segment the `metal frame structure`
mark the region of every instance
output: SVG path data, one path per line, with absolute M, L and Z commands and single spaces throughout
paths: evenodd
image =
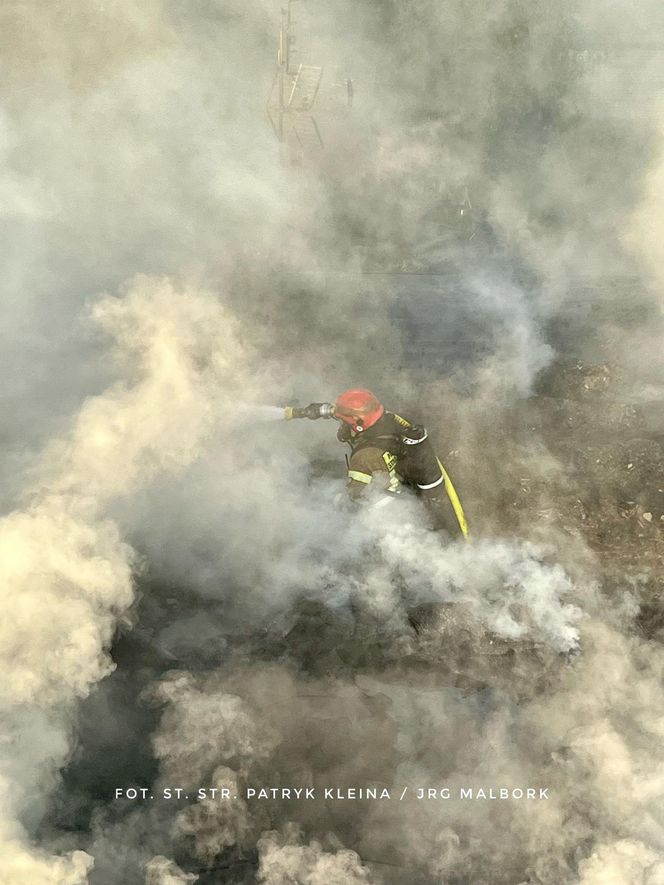
M 311 112 L 318 96 L 324 70 L 322 66 L 300 63 L 294 68 L 291 63 L 292 55 L 298 53 L 294 47 L 296 40 L 294 31 L 293 4 L 302 0 L 288 0 L 287 8 L 281 8 L 280 17 L 279 42 L 277 56 L 277 67 L 267 103 L 267 114 L 276 136 L 281 143 L 287 141 L 291 132 L 301 148 L 314 147 L 319 149 L 325 146 L 317 123 Z

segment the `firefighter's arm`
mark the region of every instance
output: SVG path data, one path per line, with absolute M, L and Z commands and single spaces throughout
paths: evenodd
M 432 498 L 444 493 L 444 477 L 441 467 L 430 440 L 426 428 L 421 425 L 413 425 L 403 432 L 402 439 L 404 447 L 404 454 L 407 459 L 409 478 L 425 498 Z
M 352 454 L 349 460 L 348 475 L 348 493 L 352 500 L 358 500 L 365 496 L 370 488 L 383 490 L 388 488 L 390 478 L 380 448 L 365 447 Z

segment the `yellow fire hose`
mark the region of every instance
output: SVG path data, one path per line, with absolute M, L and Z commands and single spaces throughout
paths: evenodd
M 465 539 L 469 539 L 469 528 L 461 502 L 450 477 L 440 459 L 437 459 L 444 479 L 444 485 L 449 499 L 453 509 L 461 531 Z

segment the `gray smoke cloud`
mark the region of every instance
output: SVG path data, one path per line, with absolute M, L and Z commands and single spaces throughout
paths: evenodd
M 293 832 L 292 827 L 283 839 L 276 833 L 266 833 L 259 842 L 260 860 L 258 881 L 275 885 L 296 881 L 317 885 L 317 883 L 330 883 L 336 885 L 358 885 L 372 881 L 371 876 L 361 863 L 360 859 L 355 852 L 341 849 L 333 852 L 324 852 L 320 844 L 315 841 L 306 846 L 297 843 L 297 831 Z
M 155 856 L 148 864 L 146 868 L 146 885 L 182 885 L 196 881 L 198 877 L 194 874 L 186 874 L 173 862 L 162 856 Z
M 563 3 L 350 2 L 294 3 L 297 61 L 325 66 L 315 115 L 325 146 L 277 145 L 264 114 L 274 70 L 280 6 L 270 2 L 74 2 L 66 6 L 8 2 L 1 12 L 0 192 L 3 389 L 0 560 L 7 600 L 0 632 L 1 698 L 5 736 L 0 754 L 0 881 L 8 883 L 402 883 L 657 883 L 662 876 L 661 658 L 657 614 L 645 619 L 658 578 L 661 424 L 639 416 L 661 393 L 661 283 L 663 20 L 660 4 L 567 0 Z M 342 505 L 344 469 L 327 422 L 282 424 L 276 406 L 324 399 L 357 384 L 374 388 L 389 406 L 425 421 L 467 504 L 477 539 L 447 546 L 427 529 L 417 501 L 351 515 Z M 547 803 L 345 802 L 250 802 L 241 796 L 248 785 L 309 786 L 549 786 Z M 179 804 L 114 802 L 114 787 L 137 782 L 154 787 L 216 785 L 237 798 Z

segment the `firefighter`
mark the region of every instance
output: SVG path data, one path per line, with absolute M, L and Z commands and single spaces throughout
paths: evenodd
M 426 428 L 387 410 L 373 393 L 364 389 L 352 389 L 341 394 L 334 403 L 313 403 L 303 409 L 291 408 L 286 409 L 286 418 L 334 418 L 339 421 L 338 440 L 349 445 L 351 452 L 348 462 L 348 490 L 352 500 L 359 501 L 376 485 L 387 494 L 399 495 L 404 487 L 412 488 L 424 501 L 432 517 L 436 528 L 445 530 L 454 537 L 469 534 L 463 510 L 453 485 L 431 444 Z

